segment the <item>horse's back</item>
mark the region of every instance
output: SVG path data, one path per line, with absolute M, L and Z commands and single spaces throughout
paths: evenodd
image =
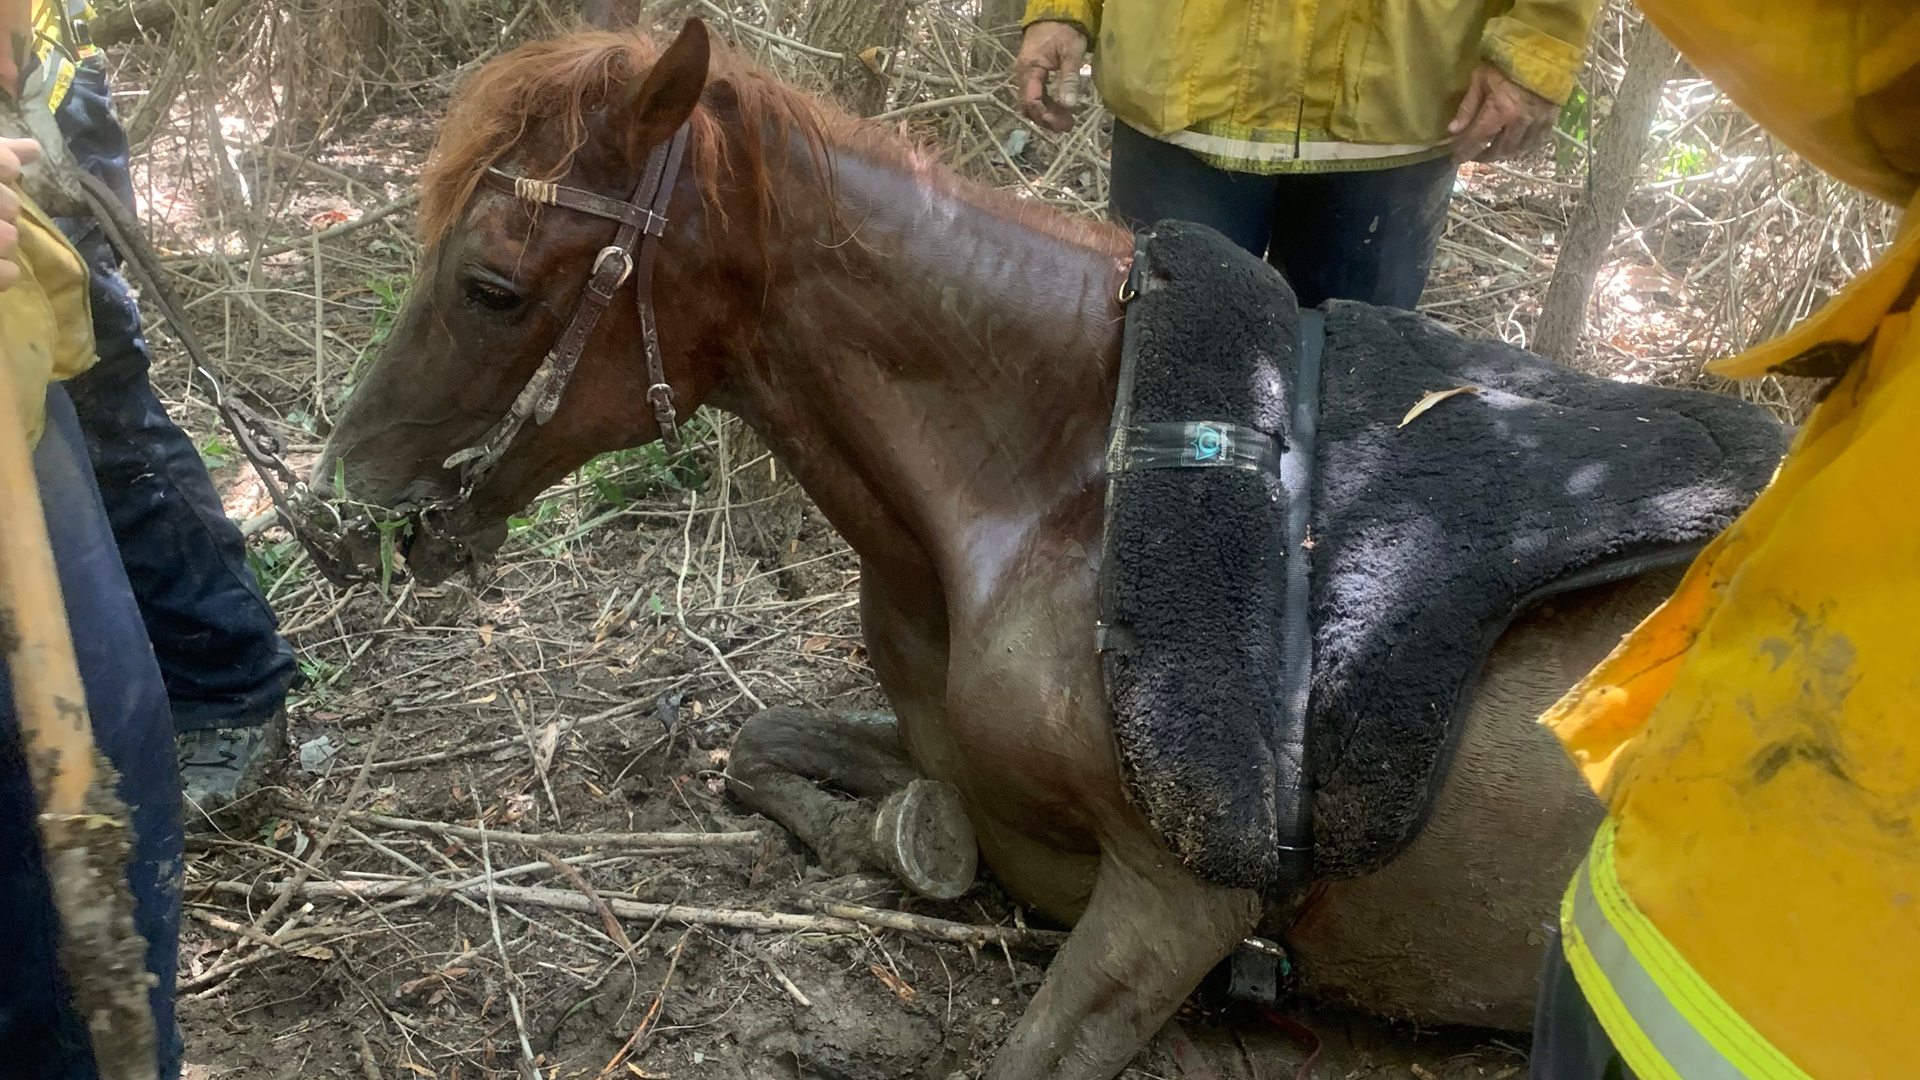
M 1456 756 L 1424 830 L 1394 862 L 1373 874 L 1327 883 L 1288 933 L 1308 993 L 1383 1014 L 1430 1023 L 1455 1023 L 1514 1029 L 1530 1027 L 1537 969 L 1556 916 L 1561 893 L 1604 811 L 1553 737 L 1535 721 L 1558 697 L 1605 656 L 1623 635 L 1669 594 L 1681 571 L 1671 569 L 1558 597 L 1525 614 L 1501 636 L 1482 670 Z

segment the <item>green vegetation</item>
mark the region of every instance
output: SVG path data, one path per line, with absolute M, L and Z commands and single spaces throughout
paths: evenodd
M 1576 85 L 1556 123 L 1556 129 L 1568 138 L 1563 140 L 1554 140 L 1553 150 L 1558 172 L 1565 178 L 1578 163 L 1578 146 L 1586 144 L 1591 134 L 1591 100 L 1584 86 Z
M 218 470 L 228 464 L 235 454 L 235 450 L 224 442 L 220 433 L 216 430 L 214 434 L 207 436 L 198 446 L 198 451 L 208 471 Z

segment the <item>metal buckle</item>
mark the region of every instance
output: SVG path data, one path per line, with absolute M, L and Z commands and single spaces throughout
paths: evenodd
M 679 450 L 681 445 L 677 426 L 677 410 L 672 387 L 665 382 L 652 384 L 648 389 L 647 398 L 653 406 L 662 441 L 669 450 Z
M 619 278 L 613 283 L 612 289 L 619 289 L 631 274 L 634 266 L 632 255 L 624 248 L 614 245 L 610 245 L 601 249 L 594 260 L 591 271 L 593 278 L 598 276 L 609 257 L 618 256 L 624 261 Z

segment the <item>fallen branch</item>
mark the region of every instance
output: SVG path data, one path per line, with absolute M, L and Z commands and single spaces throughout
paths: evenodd
M 125 7 L 105 12 L 91 23 L 90 38 L 93 44 L 103 48 L 135 40 L 143 36 L 161 36 L 170 30 L 177 14 L 172 0 L 143 0 Z M 202 9 L 214 7 L 214 0 L 196 0 Z
M 877 114 L 870 118 L 875 121 L 889 121 L 925 112 L 971 104 L 989 103 L 996 100 L 992 94 L 972 93 L 913 103 L 888 111 Z
M 823 914 L 801 914 L 640 902 L 616 897 L 601 897 L 608 908 L 622 919 L 653 920 L 760 931 L 859 934 L 863 925 L 895 930 L 931 939 L 972 946 L 995 944 L 1058 946 L 1067 938 L 1064 932 L 976 925 L 844 903 L 806 902 L 823 910 Z M 432 897 L 462 895 L 484 900 L 488 887 L 482 880 L 437 887 L 413 882 L 372 881 L 306 882 L 297 890 L 300 896 L 313 899 Z M 534 905 L 592 915 L 599 909 L 581 893 L 558 889 L 494 884 L 493 891 L 499 901 Z M 221 892 L 283 894 L 288 884 L 224 882 L 215 887 Z
M 1067 932 L 1028 929 L 1023 927 L 994 927 L 980 926 L 892 910 L 811 898 L 801 898 L 796 902 L 824 915 L 959 944 L 1030 944 L 1057 947 L 1067 941 Z
M 763 834 L 758 831 L 704 833 L 656 832 L 525 833 L 487 829 L 484 834 L 486 841 L 505 842 L 531 849 L 541 848 L 635 850 L 735 847 L 755 847 L 762 841 Z M 348 819 L 384 828 L 478 841 L 483 837 L 480 829 L 444 823 L 395 817 L 370 811 L 349 811 Z
M 319 840 L 310 859 L 302 863 L 296 873 L 292 888 L 285 892 L 264 912 L 254 920 L 253 929 L 258 932 L 284 911 L 301 884 L 305 883 L 328 851 L 345 822 L 347 813 L 366 790 L 370 768 L 384 738 L 386 724 L 384 716 L 373 734 L 367 757 L 360 768 L 341 807 Z
M 594 888 L 578 870 L 550 852 L 540 850 L 539 854 L 593 904 L 601 918 L 608 937 L 625 953 L 630 954 L 634 946 L 612 911 Z
M 318 231 L 301 240 L 265 247 L 258 252 L 256 258 L 266 258 L 306 248 L 311 244 L 331 240 L 377 222 L 417 204 L 421 195 L 416 191 L 407 194 L 394 201 L 365 212 L 357 219 L 340 223 Z M 163 265 L 174 266 L 199 262 L 208 256 L 197 254 L 170 256 L 162 260 Z
M 523 744 L 523 736 L 512 736 L 487 742 L 416 755 L 384 762 L 377 762 L 371 767 L 374 772 L 388 771 L 489 753 Z M 559 723 L 558 734 L 562 735 L 589 724 L 624 716 L 652 705 L 647 701 L 629 701 L 595 714 Z M 395 714 L 423 711 L 430 707 L 408 707 L 393 710 Z

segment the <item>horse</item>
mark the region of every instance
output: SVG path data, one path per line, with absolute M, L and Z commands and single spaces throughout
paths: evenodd
M 900 137 L 786 86 L 723 46 L 694 20 L 663 50 L 642 32 L 591 28 L 523 46 L 480 67 L 454 103 L 421 180 L 422 266 L 391 334 L 334 429 L 312 477 L 314 489 L 414 516 L 407 563 L 424 580 L 447 576 L 499 545 L 507 517 L 595 454 L 661 440 L 702 403 L 739 415 L 770 446 L 861 559 L 859 607 L 872 667 L 897 717 L 897 732 L 847 720 L 750 722 L 735 752 L 735 772 L 771 762 L 874 798 L 916 776 L 941 785 L 919 813 L 971 833 L 984 864 L 1017 902 L 1072 931 L 988 1073 L 992 1080 L 1105 1080 L 1121 1071 L 1208 973 L 1256 930 L 1285 941 L 1305 993 L 1420 1022 L 1529 1027 L 1537 967 L 1562 889 L 1603 810 L 1536 717 L 1670 590 L 1672 575 L 1652 574 L 1563 596 L 1526 614 L 1501 636 L 1476 681 L 1459 750 L 1424 830 L 1389 866 L 1364 876 L 1318 883 L 1299 905 L 1204 881 L 1171 853 L 1127 794 L 1092 640 L 1108 424 L 1117 386 L 1130 233 L 966 182 Z M 807 783 L 797 803 L 763 791 L 765 805 L 819 849 L 832 847 L 834 830 Z

